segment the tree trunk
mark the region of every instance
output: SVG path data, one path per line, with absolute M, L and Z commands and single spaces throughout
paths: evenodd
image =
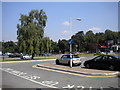
M 32 59 L 34 59 L 34 55 L 36 54 L 32 53 Z

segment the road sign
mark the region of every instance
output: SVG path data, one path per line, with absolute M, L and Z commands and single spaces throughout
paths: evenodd
M 69 39 L 68 42 L 70 45 L 73 44 L 73 39 Z

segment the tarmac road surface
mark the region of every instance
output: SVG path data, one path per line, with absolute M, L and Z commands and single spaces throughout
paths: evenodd
M 108 88 L 112 90 L 116 88 L 119 88 L 119 78 L 117 77 L 91 77 L 77 76 L 73 74 L 71 74 L 56 72 L 52 71 L 38 68 L 31 67 L 37 64 L 49 63 L 54 64 L 55 62 L 55 60 L 40 60 L 42 61 L 37 61 L 21 62 L 3 63 L 2 64 L 2 68 L 1 66 L 0 71 L 2 71 L 2 85 L 1 83 L 0 87 L 5 88 L 63 88 L 61 89 L 70 88 L 76 88 L 74 89 L 78 90 L 86 88 L 89 88 L 91 90 L 94 88 L 96 88 L 102 90 L 105 88 Z M 85 60 L 91 58 L 89 57 L 85 57 L 81 59 L 84 63 Z

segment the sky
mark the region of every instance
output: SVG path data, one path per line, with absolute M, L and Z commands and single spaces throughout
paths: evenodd
M 2 24 L 0 24 L 2 28 L 2 38 L 0 40 L 8 41 L 12 40 L 13 41 L 17 41 L 17 24 L 19 24 L 20 14 L 28 15 L 28 13 L 32 10 L 39 10 L 43 9 L 46 14 L 48 18 L 44 33 L 45 36 L 48 37 L 54 41 L 58 41 L 60 39 L 70 39 L 71 35 L 75 35 L 78 31 L 84 31 L 85 34 L 88 30 L 92 30 L 95 33 L 99 32 L 103 32 L 107 29 L 109 29 L 113 31 L 118 31 L 118 2 L 2 2 L 2 6 L 0 2 L 0 6 L 2 7 Z M 76 18 L 81 18 L 81 21 L 76 20 Z

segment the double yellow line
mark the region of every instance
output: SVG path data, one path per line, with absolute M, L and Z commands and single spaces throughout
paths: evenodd
M 33 66 L 31 67 L 36 68 L 44 70 L 56 72 L 61 73 L 73 75 L 83 77 L 88 77 L 101 78 L 112 77 L 116 77 L 118 75 L 112 75 L 102 76 L 98 76 L 86 75 L 81 74 L 73 73 L 62 71 L 51 69 L 41 67 Z

